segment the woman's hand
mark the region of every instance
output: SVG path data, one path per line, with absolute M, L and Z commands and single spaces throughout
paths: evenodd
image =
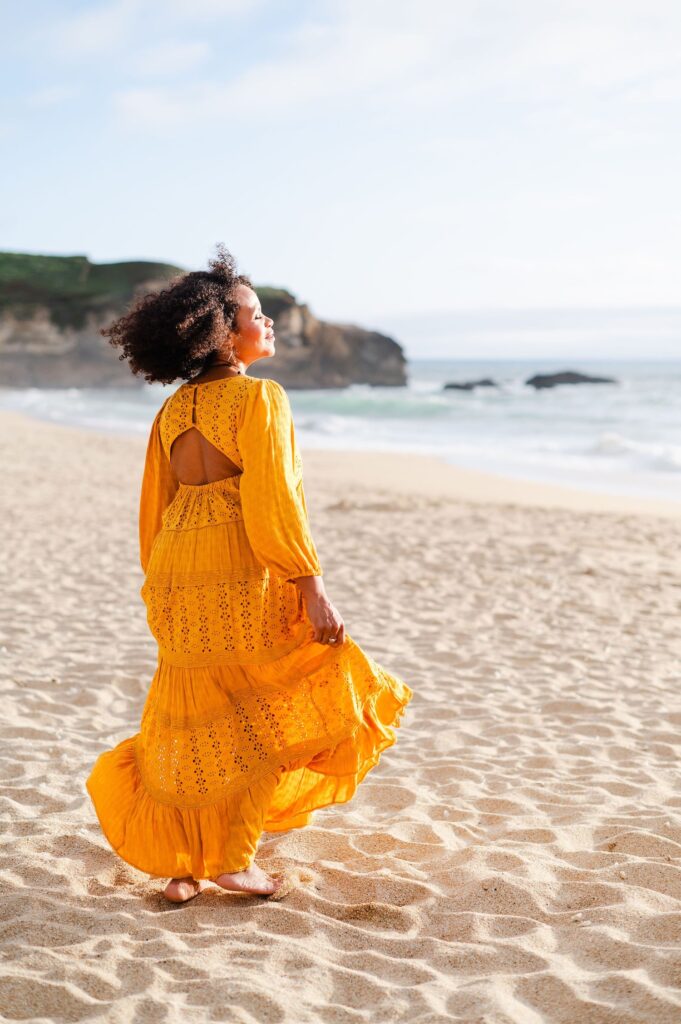
M 321 575 L 295 578 L 296 583 L 303 594 L 308 617 L 314 628 L 314 641 L 336 647 L 344 642 L 345 632 L 343 618 L 327 596 Z
M 306 598 L 306 606 L 309 618 L 315 630 L 314 641 L 339 647 L 344 642 L 344 625 L 343 620 L 339 612 L 326 596 L 315 595 L 310 599 Z

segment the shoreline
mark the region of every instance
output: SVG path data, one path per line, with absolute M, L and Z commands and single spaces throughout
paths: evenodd
M 678 502 L 665 499 L 584 489 L 573 486 L 505 476 L 455 465 L 437 456 L 411 452 L 386 451 L 377 449 L 323 449 L 306 447 L 298 441 L 305 468 L 323 483 L 341 483 L 390 494 L 417 491 L 426 498 L 444 498 L 473 503 L 621 514 L 649 515 L 669 519 L 681 519 L 681 496 Z M 90 435 L 115 443 L 141 446 L 143 456 L 148 435 L 109 431 L 94 427 L 42 419 L 22 411 L 0 409 L 0 423 L 5 422 L 9 432 L 15 419 L 17 428 L 26 423 L 73 432 L 77 435 Z
M 677 502 L 660 499 L 586 490 L 528 479 L 514 478 L 456 466 L 438 457 L 407 452 L 402 455 L 394 452 L 334 450 L 332 454 L 336 460 L 331 471 L 327 452 L 319 449 L 305 449 L 301 447 L 305 467 L 310 467 L 314 474 L 326 482 L 336 473 L 349 480 L 353 479 L 368 490 L 374 489 L 392 493 L 416 489 L 426 497 L 445 498 L 479 504 L 505 505 L 593 512 L 648 515 L 681 520 L 681 499 Z M 409 488 L 405 487 L 405 476 L 409 481 Z

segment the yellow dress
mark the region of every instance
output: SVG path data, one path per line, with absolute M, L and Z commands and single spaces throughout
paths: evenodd
M 153 421 L 147 448 L 140 500 L 140 557 L 145 579 L 140 592 L 146 606 L 148 625 L 158 644 L 158 662 L 143 709 L 139 733 L 98 756 L 86 784 L 105 836 L 118 855 L 136 868 L 155 876 L 205 878 L 249 867 L 262 831 L 281 831 L 309 824 L 314 809 L 348 801 L 385 748 L 390 747 L 413 690 L 366 655 L 346 632 L 342 646 L 317 643 L 294 577 L 323 574 L 310 530 L 291 409 L 285 390 L 275 380 L 238 376 L 199 384 L 185 383 L 166 399 Z M 193 426 L 240 468 L 239 475 L 201 485 L 179 483 L 168 459 L 174 439 Z

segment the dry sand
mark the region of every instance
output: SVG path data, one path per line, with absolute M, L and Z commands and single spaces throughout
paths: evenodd
M 188 905 L 172 908 L 161 896 L 162 885 L 119 861 L 104 841 L 83 784 L 97 753 L 135 732 L 157 655 L 142 606 L 136 540 L 138 491 L 146 439 L 121 439 L 1 413 L 3 536 L 1 773 L 2 865 L 0 1012 L 7 1020 L 151 1022 L 420 1022 L 613 1024 L 681 1021 L 681 866 L 680 691 L 681 507 L 581 495 L 459 472 L 430 458 L 304 451 L 306 493 L 327 589 L 353 638 L 416 691 L 397 738 L 349 804 L 318 811 L 310 828 L 264 837 L 257 860 L 268 870 L 286 870 L 295 886 L 279 903 L 210 889 Z

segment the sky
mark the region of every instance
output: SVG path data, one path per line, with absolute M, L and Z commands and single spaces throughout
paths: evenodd
M 204 266 L 221 241 L 256 284 L 286 287 L 320 318 L 370 327 L 396 337 L 409 357 L 521 357 L 538 354 L 635 357 L 681 355 L 681 132 L 681 4 L 676 0 L 314 0 L 111 0 L 87 2 L 29 0 L 0 4 L 1 160 L 0 250 L 86 255 L 95 262 L 136 259 L 164 260 L 193 270 Z

